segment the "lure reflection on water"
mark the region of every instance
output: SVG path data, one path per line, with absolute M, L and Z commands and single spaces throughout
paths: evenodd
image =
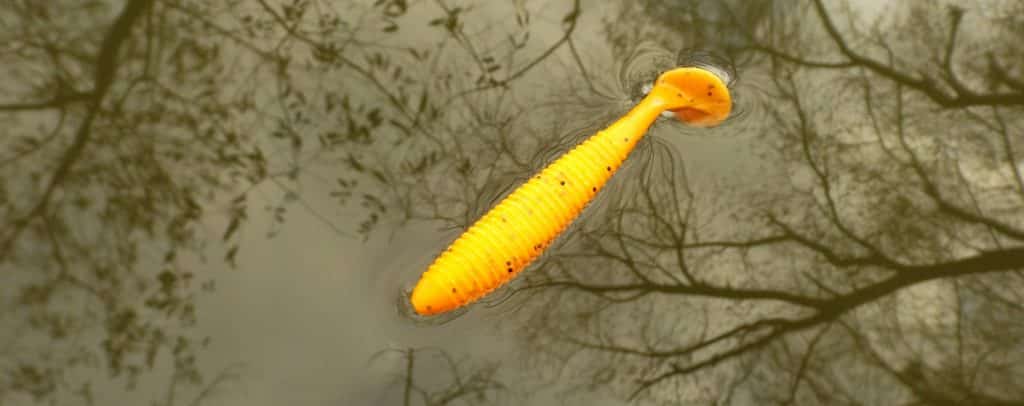
M 559 158 L 511 193 L 462 234 L 428 267 L 411 293 L 410 301 L 415 312 L 421 315 L 436 315 L 457 309 L 475 301 L 508 282 L 545 251 L 551 242 L 569 226 L 600 191 L 625 160 L 662 112 L 671 112 L 678 120 L 693 126 L 708 127 L 718 125 L 728 117 L 732 108 L 732 100 L 725 82 L 709 70 L 697 67 L 685 67 L 671 70 L 660 75 L 647 95 L 628 113 L 605 129 L 596 133 Z

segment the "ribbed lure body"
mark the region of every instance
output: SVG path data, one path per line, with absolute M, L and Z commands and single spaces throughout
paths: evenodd
M 658 116 L 665 110 L 675 110 L 692 105 L 692 97 L 682 94 L 677 87 L 656 85 L 650 94 L 626 115 L 604 130 L 590 137 L 562 156 L 515 190 L 462 234 L 427 269 L 411 294 L 413 309 L 422 316 L 443 313 L 471 303 L 507 282 L 537 258 L 578 216 L 604 186 L 625 160 Z M 726 96 L 725 86 L 709 73 Z

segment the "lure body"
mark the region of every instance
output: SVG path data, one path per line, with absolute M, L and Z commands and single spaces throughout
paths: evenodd
M 732 104 L 727 89 L 717 76 L 699 68 L 681 68 L 667 72 L 660 77 L 649 94 L 628 113 L 610 126 L 590 137 L 552 163 L 501 201 L 460 236 L 429 266 L 412 292 L 410 299 L 414 310 L 420 315 L 433 315 L 453 310 L 476 300 L 509 281 L 538 257 L 578 216 L 610 179 L 661 113 L 667 110 L 675 113 L 678 118 L 693 125 L 704 126 L 719 124 L 728 114 Z

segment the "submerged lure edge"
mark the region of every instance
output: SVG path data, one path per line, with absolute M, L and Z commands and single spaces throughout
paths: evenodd
M 650 92 L 628 113 L 605 129 L 591 136 L 550 164 L 506 197 L 470 227 L 436 258 L 423 274 L 411 293 L 410 301 L 415 312 L 421 315 L 435 315 L 459 308 L 475 301 L 509 281 L 536 259 L 579 215 L 616 172 L 661 113 L 671 111 L 678 119 L 691 125 L 707 127 L 721 123 L 731 112 L 731 99 L 727 86 L 716 75 L 702 68 L 686 67 L 671 70 L 660 75 Z

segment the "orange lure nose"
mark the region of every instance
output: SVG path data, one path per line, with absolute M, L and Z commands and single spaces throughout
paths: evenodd
M 671 70 L 661 74 L 655 83 L 655 89 L 662 88 L 658 94 L 668 106 L 667 110 L 672 111 L 679 120 L 692 126 L 705 127 L 715 126 L 723 122 L 730 115 L 732 103 L 730 94 L 727 86 L 720 77 L 710 71 L 696 67 L 685 67 Z

